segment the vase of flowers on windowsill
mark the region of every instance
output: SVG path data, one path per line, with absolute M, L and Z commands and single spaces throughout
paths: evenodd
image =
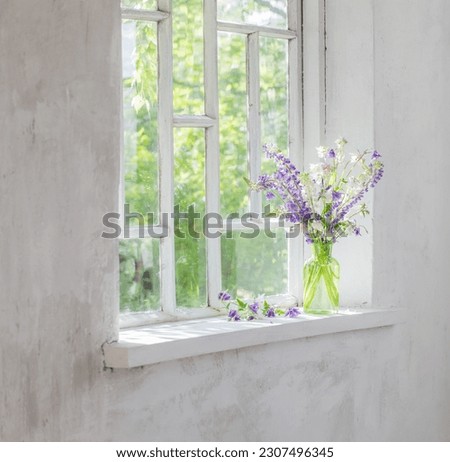
M 301 225 L 307 243 L 311 245 L 312 256 L 304 263 L 303 276 L 303 305 L 305 313 L 316 314 L 335 314 L 339 308 L 339 289 L 340 269 L 339 262 L 332 256 L 333 246 L 340 238 L 351 235 L 361 235 L 361 230 L 365 228 L 356 221 L 358 216 L 366 216 L 369 212 L 363 200 L 370 187 L 375 187 L 383 175 L 383 164 L 380 159 L 381 155 L 375 150 L 367 150 L 346 156 L 345 149 L 347 142 L 344 138 L 339 138 L 334 148 L 322 146 L 317 148 L 319 162 L 311 165 L 308 171 L 301 172 L 289 159 L 273 146 L 264 145 L 264 151 L 267 157 L 275 162 L 277 168 L 274 173 L 261 175 L 256 182 L 247 181 L 253 190 L 265 192 L 267 199 L 272 200 L 278 197 L 281 204 L 275 211 L 275 215 L 284 217 L 289 223 Z

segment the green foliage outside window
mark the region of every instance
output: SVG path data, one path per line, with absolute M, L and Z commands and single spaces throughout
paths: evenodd
M 124 68 L 124 166 L 125 202 L 130 204 L 130 211 L 146 215 L 151 212 L 158 217 L 158 196 L 157 55 L 156 24 L 148 22 L 125 20 L 123 28 L 124 46 L 123 54 Z M 248 206 L 247 187 L 243 179 L 247 175 L 247 143 L 246 46 L 245 35 L 219 33 L 220 174 L 221 206 L 223 217 L 232 212 L 245 213 Z M 261 236 L 256 239 L 247 239 L 234 235 L 221 237 L 223 288 L 235 295 L 246 297 L 284 292 L 286 288 L 286 241 L 278 231 L 276 240 Z M 203 114 L 203 82 L 201 0 L 186 2 L 175 0 L 174 5 L 173 63 L 174 67 L 174 111 L 179 114 Z M 159 243 L 157 239 L 133 239 L 120 242 L 120 305 L 122 311 L 141 311 L 159 308 Z M 260 56 L 262 128 L 263 142 L 276 143 L 283 151 L 287 150 L 287 45 L 285 40 L 261 38 Z M 175 184 L 175 202 L 183 213 L 193 204 L 196 212 L 203 214 L 205 209 L 205 190 L 204 179 L 205 153 L 203 129 L 174 128 Z M 177 300 L 179 306 L 193 307 L 206 305 L 206 243 L 203 237 L 195 238 L 175 238 Z M 124 7 L 142 7 L 147 2 L 127 0 Z M 201 232 L 201 220 L 197 220 L 197 230 Z

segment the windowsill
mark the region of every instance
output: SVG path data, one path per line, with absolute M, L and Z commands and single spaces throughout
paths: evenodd
M 276 318 L 271 320 L 230 322 L 223 316 L 212 318 L 166 323 L 121 330 L 120 341 L 104 345 L 105 366 L 112 368 L 129 368 L 143 366 L 173 360 L 276 342 L 358 330 L 389 326 L 405 322 L 405 309 L 346 309 L 336 315 L 325 317 L 302 315 L 294 319 Z
M 134 328 L 170 322 L 172 326 L 174 322 L 181 321 L 185 322 L 188 321 L 201 319 L 203 322 L 206 318 L 224 316 L 228 315 L 228 310 L 224 307 L 216 309 L 203 307 L 204 308 L 178 308 L 173 312 L 154 311 L 138 312 L 129 312 L 121 313 L 119 323 L 120 329 Z M 271 305 L 275 305 L 280 308 L 288 308 L 297 305 L 297 299 L 291 295 L 285 294 L 279 294 L 277 295 L 270 295 L 263 298 Z M 243 300 L 251 302 L 254 299 L 249 300 Z

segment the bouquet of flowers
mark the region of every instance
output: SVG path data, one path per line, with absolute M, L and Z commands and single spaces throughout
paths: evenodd
M 300 172 L 293 163 L 273 146 L 264 145 L 263 149 L 267 157 L 275 161 L 277 168 L 274 173 L 261 175 L 256 183 L 249 182 L 251 188 L 258 191 L 265 191 L 268 200 L 280 197 L 282 205 L 276 209 L 277 215 L 284 216 L 289 222 L 301 225 L 308 243 L 320 242 L 333 244 L 339 238 L 352 234 L 361 235 L 361 227 L 354 218 L 359 215 L 366 216 L 369 212 L 366 205 L 362 200 L 367 192 L 379 182 L 384 173 L 383 164 L 380 159 L 381 155 L 377 151 L 366 150 L 361 153 L 353 154 L 348 159 L 345 153 L 345 146 L 347 142 L 343 137 L 336 141 L 336 148 L 317 147 L 319 162 L 310 166 L 309 171 Z
M 384 171 L 381 155 L 375 150 L 366 150 L 346 156 L 345 149 L 347 142 L 343 137 L 335 141 L 335 147 L 331 148 L 323 146 L 317 147 L 319 162 L 311 165 L 308 171 L 301 172 L 292 162 L 277 149 L 270 145 L 264 145 L 263 149 L 267 157 L 275 161 L 276 169 L 272 174 L 261 175 L 255 183 L 246 180 L 253 190 L 265 192 L 267 199 L 272 200 L 279 197 L 279 205 L 274 212 L 293 224 L 299 224 L 303 230 L 307 243 L 313 244 L 313 256 L 304 266 L 304 309 L 317 313 L 328 313 L 337 311 L 339 300 L 339 293 L 337 289 L 337 281 L 339 277 L 339 264 L 331 255 L 332 246 L 339 238 L 353 234 L 360 235 L 362 226 L 355 220 L 359 216 L 366 216 L 369 212 L 363 200 L 370 187 L 374 187 L 382 178 Z

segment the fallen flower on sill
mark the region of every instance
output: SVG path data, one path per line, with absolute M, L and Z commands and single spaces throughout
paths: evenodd
M 245 320 L 249 321 L 267 318 L 284 317 L 295 318 L 301 314 L 300 308 L 294 306 L 286 309 L 285 310 L 275 306 L 270 305 L 266 300 L 256 299 L 251 302 L 245 301 L 239 298 L 233 300 L 230 294 L 226 291 L 221 291 L 217 297 L 223 302 L 225 307 L 228 311 L 228 321 L 238 321 Z

